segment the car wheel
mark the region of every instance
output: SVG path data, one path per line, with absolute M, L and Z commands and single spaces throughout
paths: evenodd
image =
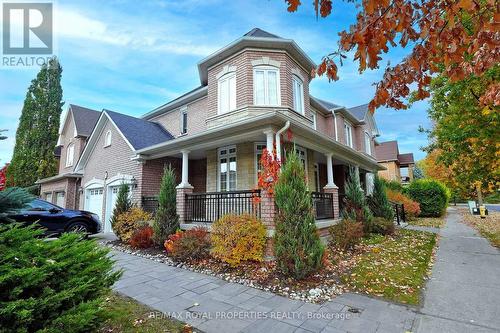
M 87 235 L 90 232 L 89 227 L 86 223 L 82 222 L 73 222 L 66 228 L 66 232 L 75 233 L 82 233 Z

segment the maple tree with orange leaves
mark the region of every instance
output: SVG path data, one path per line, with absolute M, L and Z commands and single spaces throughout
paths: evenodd
M 337 50 L 325 56 L 311 75 L 325 75 L 331 80 L 339 80 L 337 62 L 341 63 L 347 56 L 347 52 L 354 51 L 354 60 L 359 63 L 359 72 L 379 68 L 382 53 L 387 53 L 391 47 L 411 48 L 411 52 L 399 63 L 394 66 L 388 65 L 381 81 L 376 84 L 376 92 L 368 107 L 373 112 L 377 107 L 384 106 L 405 110 L 408 106 L 407 99 L 414 89 L 413 97 L 419 101 L 430 96 L 429 88 L 433 73 L 442 73 L 455 82 L 471 75 L 480 76 L 491 67 L 500 62 L 500 3 L 494 0 L 362 0 L 360 4 L 355 23 L 350 28 L 339 33 L 340 39 Z M 500 83 L 491 81 L 480 99 L 485 105 L 500 106 Z M 330 15 L 333 9 L 332 0 L 312 0 L 317 15 L 324 18 Z M 285 0 L 288 4 L 288 12 L 295 12 L 301 4 L 301 0 Z M 359 1 L 347 0 L 357 5 Z

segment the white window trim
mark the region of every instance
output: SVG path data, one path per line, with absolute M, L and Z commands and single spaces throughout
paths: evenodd
M 304 80 L 303 80 L 298 76 L 294 74 L 292 76 L 292 86 L 293 104 L 294 110 L 298 113 L 304 115 L 305 113 L 304 91 Z M 295 88 L 295 81 L 298 82 L 301 88 L 300 90 L 301 104 L 302 102 L 301 110 L 297 110 L 295 103 L 296 99 L 295 92 L 294 86 Z
M 304 169 L 306 177 L 307 177 L 308 173 L 308 162 L 307 149 L 297 145 L 296 144 L 295 148 L 297 151 L 301 151 L 304 152 L 304 159 L 305 157 L 304 164 Z M 300 156 L 299 154 L 299 158 L 300 160 Z
M 369 155 L 372 155 L 371 139 L 372 137 L 369 133 L 365 131 L 364 134 L 365 149 L 365 153 Z M 368 137 L 368 141 L 367 143 L 367 139 Z
M 237 88 L 237 84 L 236 71 L 231 71 L 225 73 L 219 77 L 218 76 L 217 89 L 217 111 L 219 115 L 227 113 L 235 110 L 236 108 L 236 100 L 237 94 L 236 90 Z M 229 109 L 226 111 L 222 111 L 221 108 L 221 84 L 223 81 L 231 79 L 234 75 L 235 83 L 235 87 L 234 96 L 230 96 L 230 91 L 228 91 L 229 99 Z M 231 108 L 231 98 L 234 98 L 234 108 Z
M 104 146 L 104 147 L 108 147 L 111 146 L 112 140 L 112 134 L 111 130 L 108 130 L 105 135 Z
M 270 65 L 259 65 L 253 67 L 253 100 L 255 106 L 268 107 L 277 107 L 281 106 L 281 90 L 280 75 L 280 71 L 279 67 L 274 66 Z M 255 77 L 258 70 L 270 71 L 271 70 L 276 71 L 277 75 L 277 104 L 256 104 L 256 82 Z M 265 74 L 264 89 L 264 100 L 268 100 L 268 82 L 267 77 Z
M 187 134 L 188 130 L 187 123 L 188 123 L 187 114 L 187 107 L 182 107 L 180 110 L 180 134 L 183 135 Z M 186 131 L 184 131 L 184 116 L 186 113 L 186 127 L 185 125 Z
M 313 127 L 316 131 L 317 129 L 317 114 L 316 112 L 311 110 L 311 116 L 313 123 Z
M 255 181 L 257 185 L 258 179 L 258 170 L 259 160 L 257 157 L 258 153 L 261 152 L 262 154 L 262 151 L 258 151 L 258 146 L 262 145 L 267 147 L 267 146 L 266 142 L 255 142 L 254 145 L 254 158 L 255 164 L 254 162 L 255 174 Z
M 227 150 L 227 154 L 222 158 L 227 158 L 228 167 L 229 169 L 229 158 L 231 157 L 235 157 L 236 159 L 236 166 L 237 164 L 238 165 L 237 150 L 236 145 L 229 145 L 231 146 L 226 146 L 218 148 L 217 153 L 217 190 L 218 192 L 222 192 L 220 181 L 221 179 L 221 173 L 220 164 L 221 154 L 220 154 L 222 150 Z M 238 187 L 238 175 L 237 177 L 238 170 L 238 166 L 237 166 L 236 173 L 236 180 L 235 184 L 236 190 Z M 229 150 L 234 148 L 235 149 L 235 153 L 229 153 Z M 229 184 L 229 175 L 227 179 L 227 184 Z M 227 192 L 227 189 L 223 190 Z
M 344 139 L 346 140 L 346 144 L 347 146 L 352 148 L 354 147 L 353 140 L 352 132 L 353 130 L 352 124 L 345 120 L 344 121 Z M 347 137 L 347 134 L 346 127 L 348 127 L 350 128 L 349 133 L 349 137 Z M 348 139 L 350 140 L 347 140 Z
M 74 158 L 74 143 L 70 143 L 67 148 L 66 152 L 66 156 L 65 167 L 69 167 L 73 166 Z M 70 153 L 71 151 L 71 155 L 70 157 Z

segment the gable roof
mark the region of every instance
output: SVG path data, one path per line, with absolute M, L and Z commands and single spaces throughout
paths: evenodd
M 331 102 L 320 99 L 310 95 L 310 99 L 313 103 L 314 105 L 314 102 L 318 104 L 322 107 L 330 111 L 334 111 L 336 109 L 342 108 L 342 106 L 335 104 Z
M 174 139 L 174 136 L 161 126 L 160 124 L 142 119 L 108 110 L 104 110 L 104 111 L 135 150 L 137 150 L 163 142 Z
M 382 142 L 375 146 L 375 155 L 378 162 L 387 161 L 397 161 L 399 153 L 397 141 L 393 139 L 393 141 Z
M 368 104 L 362 104 L 364 105 L 354 106 L 356 107 L 347 108 L 347 111 L 357 119 L 361 122 L 365 120 L 367 112 L 369 111 L 368 108 Z
M 403 154 L 399 154 L 398 156 L 398 160 L 400 164 L 414 164 L 414 158 L 413 153 L 407 153 Z
M 73 115 L 73 119 L 75 124 L 77 135 L 80 136 L 88 137 L 91 133 L 100 116 L 101 112 L 91 109 L 72 104 L 70 104 L 69 108 Z

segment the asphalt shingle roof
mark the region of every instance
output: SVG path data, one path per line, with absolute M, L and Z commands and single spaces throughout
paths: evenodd
M 74 121 L 76 128 L 77 134 L 80 136 L 88 137 L 91 133 L 97 122 L 100 116 L 101 112 L 87 108 L 72 104 L 70 106 L 73 116 Z
M 398 159 L 400 164 L 413 164 L 414 162 L 414 158 L 413 153 L 406 153 L 404 154 L 400 154 L 398 155 Z
M 310 98 L 315 100 L 316 102 L 324 107 L 329 110 L 336 109 L 336 108 L 340 108 L 341 106 L 328 101 L 323 100 L 312 96 L 310 96 Z
M 280 39 L 282 38 L 278 36 L 265 31 L 258 28 L 255 28 L 245 34 L 243 35 L 246 36 L 252 37 L 267 38 L 280 38 Z
M 136 150 L 174 139 L 174 137 L 166 130 L 160 124 L 108 110 L 105 111 L 113 121 L 122 133 Z
M 375 146 L 375 155 L 377 159 L 377 161 L 393 161 L 398 160 L 398 156 L 399 154 L 397 141 L 393 141 L 381 142 L 381 143 Z
M 365 118 L 366 114 L 368 111 L 368 104 L 365 104 L 361 105 L 349 108 L 347 110 L 350 114 L 354 116 L 358 121 L 363 121 Z

